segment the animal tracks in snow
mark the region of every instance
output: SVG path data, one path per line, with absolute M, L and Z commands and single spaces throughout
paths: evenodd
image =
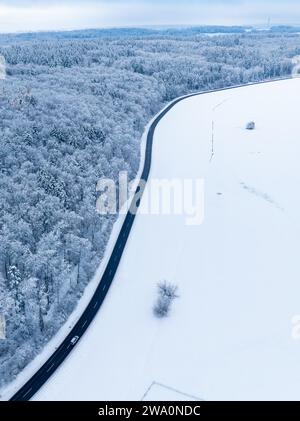
M 251 194 L 252 194 L 266 201 L 270 204 L 277 208 L 279 210 L 284 211 L 284 209 L 275 201 L 267 194 L 258 190 L 253 187 L 247 185 L 243 182 L 240 183 L 243 189 Z

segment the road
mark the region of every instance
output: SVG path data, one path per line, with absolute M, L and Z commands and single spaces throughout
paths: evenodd
M 33 376 L 10 400 L 13 401 L 26 401 L 30 400 L 55 372 L 73 350 L 80 341 L 92 322 L 103 303 L 113 281 L 118 268 L 136 216 L 136 208 L 139 207 L 145 183 L 141 183 L 137 188 L 129 209 L 104 273 L 94 294 L 89 304 L 76 324 L 65 339 L 53 354 L 47 361 Z M 148 130 L 145 155 L 144 167 L 140 180 L 147 181 L 150 173 L 152 158 L 152 149 L 155 129 L 163 117 L 178 103 L 188 98 L 213 92 L 239 88 L 240 86 L 235 86 L 211 91 L 207 91 L 190 94 L 176 99 L 167 106 L 153 121 Z M 247 86 L 262 83 L 269 83 L 276 80 L 259 82 L 241 86 Z M 78 337 L 78 340 L 74 346 L 71 342 L 74 337 Z M 278 80 L 291 79 L 289 78 L 282 78 Z

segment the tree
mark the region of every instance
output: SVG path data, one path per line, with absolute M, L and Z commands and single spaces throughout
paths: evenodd
M 177 293 L 178 287 L 175 285 L 166 281 L 165 281 L 158 283 L 158 296 L 157 301 L 154 306 L 153 309 L 154 315 L 158 318 L 164 318 L 168 316 L 169 315 L 172 303 L 178 297 Z
M 159 295 L 163 298 L 165 298 L 171 301 L 178 297 L 177 293 L 178 287 L 175 285 L 166 281 L 165 281 L 158 283 Z
M 170 302 L 169 300 L 165 298 L 159 297 L 153 309 L 154 313 L 154 315 L 158 318 L 164 318 L 168 316 L 170 311 Z
M 254 121 L 250 121 L 252 122 L 247 123 L 246 128 L 248 130 L 254 130 L 256 126 L 256 125 Z

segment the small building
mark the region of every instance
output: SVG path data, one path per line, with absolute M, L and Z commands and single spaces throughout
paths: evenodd
M 250 121 L 252 122 L 247 123 L 246 128 L 248 130 L 255 130 L 256 126 L 255 122 L 254 121 Z
M 6 338 L 6 326 L 5 317 L 4 315 L 0 313 L 0 340 L 5 340 Z

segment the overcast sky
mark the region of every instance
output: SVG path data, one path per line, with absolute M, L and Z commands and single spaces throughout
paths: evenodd
M 227 25 L 240 24 L 266 24 L 270 16 L 272 23 L 288 23 L 293 24 L 300 23 L 300 0 L 294 0 L 0 0 L 0 32 L 5 32 L 86 28 L 125 26 L 181 25 L 214 24 L 223 24 Z

